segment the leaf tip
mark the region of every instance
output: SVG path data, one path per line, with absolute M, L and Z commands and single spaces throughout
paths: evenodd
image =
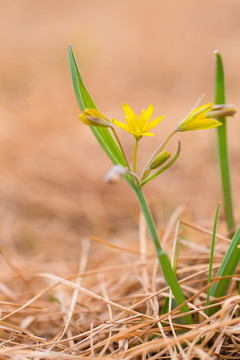
M 68 51 L 69 56 L 72 52 L 72 48 L 70 43 L 68 43 L 67 45 Z
M 217 59 L 221 60 L 220 50 L 219 52 L 219 50 L 215 50 L 214 53 L 215 54 Z

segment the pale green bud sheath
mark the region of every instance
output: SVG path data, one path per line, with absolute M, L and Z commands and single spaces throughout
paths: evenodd
M 147 169 L 143 175 L 140 180 L 141 182 L 141 186 L 145 185 L 145 184 L 153 179 L 162 173 L 166 170 L 172 165 L 173 165 L 175 161 L 176 161 L 180 154 L 181 149 L 181 145 L 180 138 L 178 141 L 177 148 L 175 153 L 170 160 L 165 163 L 154 173 L 148 177 L 149 173 L 148 167 Z
M 208 118 L 221 118 L 225 117 L 234 116 L 237 111 L 237 109 L 235 105 L 231 104 L 216 104 L 212 107 L 214 108 L 208 112 L 207 115 Z
M 149 167 L 152 171 L 153 170 L 158 168 L 168 160 L 171 155 L 172 154 L 168 152 L 164 150 L 165 151 L 160 152 L 156 157 L 152 159 L 151 164 L 150 162 Z
M 146 179 L 149 175 L 151 171 L 156 169 L 160 167 L 170 158 L 171 154 L 171 153 L 168 152 L 164 150 L 165 151 L 161 151 L 159 154 L 154 157 L 153 157 L 145 171 L 144 174 L 141 179 L 142 180 Z

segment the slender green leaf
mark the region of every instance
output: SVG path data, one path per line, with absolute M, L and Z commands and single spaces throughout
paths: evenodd
M 221 265 L 217 273 L 217 277 L 222 277 L 230 275 L 233 275 L 240 260 L 240 225 L 235 234 L 225 255 Z M 212 286 L 210 291 L 210 295 L 215 297 L 217 298 L 225 295 L 228 287 L 231 280 L 230 278 L 226 278 L 222 279 L 217 283 Z M 213 314 L 216 310 L 216 308 L 212 308 L 209 314 Z
M 169 312 L 169 297 L 165 297 L 164 303 L 161 314 L 163 314 L 161 315 L 165 314 Z
M 70 45 L 68 47 L 68 51 L 70 66 L 73 84 L 74 89 L 77 100 L 81 111 L 83 111 L 87 108 L 97 108 L 95 104 L 83 82 L 77 63 Z M 105 152 L 109 157 L 114 164 L 118 164 L 126 166 L 124 158 L 120 150 L 108 129 L 96 127 L 91 127 L 91 129 L 101 146 Z
M 219 118 L 218 120 L 224 125 L 217 127 L 218 147 L 219 158 L 221 173 L 222 185 L 224 200 L 224 207 L 225 215 L 227 226 L 229 231 L 233 231 L 235 224 L 232 205 L 231 188 L 230 173 L 228 156 L 227 133 L 227 127 L 226 118 Z M 215 104 L 225 104 L 225 89 L 224 70 L 222 60 L 219 52 L 216 52 L 216 61 L 215 84 Z M 229 235 L 233 235 L 233 232 L 232 233 Z
M 78 104 L 82 112 L 87 108 L 92 108 L 97 109 L 97 108 L 91 96 L 85 86 L 81 77 L 78 66 L 71 47 L 72 46 L 68 45 L 68 51 L 70 66 L 72 78 L 74 89 Z
M 220 203 L 218 203 L 218 204 L 215 217 L 214 225 L 213 230 L 212 241 L 210 259 L 209 266 L 208 283 L 208 284 L 211 282 L 212 274 L 213 260 L 215 244 L 216 233 L 218 216 L 220 205 Z M 210 305 L 209 304 L 210 294 L 210 288 L 207 289 L 207 293 L 206 306 Z M 209 313 L 209 309 L 207 309 L 206 312 L 207 315 Z

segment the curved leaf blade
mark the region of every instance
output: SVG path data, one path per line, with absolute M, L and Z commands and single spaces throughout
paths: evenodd
M 75 93 L 79 107 L 83 112 L 87 108 L 93 108 L 97 109 L 97 108 L 81 77 L 79 69 L 71 47 L 72 46 L 68 45 L 68 51 L 72 80 Z M 105 152 L 113 163 L 119 165 L 126 166 L 125 160 L 120 150 L 112 136 L 109 130 L 104 128 L 91 127 L 92 132 Z M 130 178 L 128 180 L 132 187 L 134 184 Z

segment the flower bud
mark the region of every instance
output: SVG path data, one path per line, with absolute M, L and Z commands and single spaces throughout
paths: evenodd
M 89 126 L 106 127 L 111 127 L 112 125 L 109 119 L 108 119 L 96 109 L 85 109 L 83 112 L 83 114 L 79 115 L 79 119 L 85 124 Z
M 165 151 L 162 151 L 152 159 L 151 163 L 149 164 L 149 168 L 150 170 L 154 170 L 154 169 L 158 168 L 170 158 L 171 154 L 171 153 L 168 152 L 164 150 Z
M 232 116 L 237 112 L 237 108 L 232 104 L 216 104 L 218 105 L 214 105 L 212 110 L 210 110 L 207 114 L 207 118 L 224 118 L 222 117 Z

